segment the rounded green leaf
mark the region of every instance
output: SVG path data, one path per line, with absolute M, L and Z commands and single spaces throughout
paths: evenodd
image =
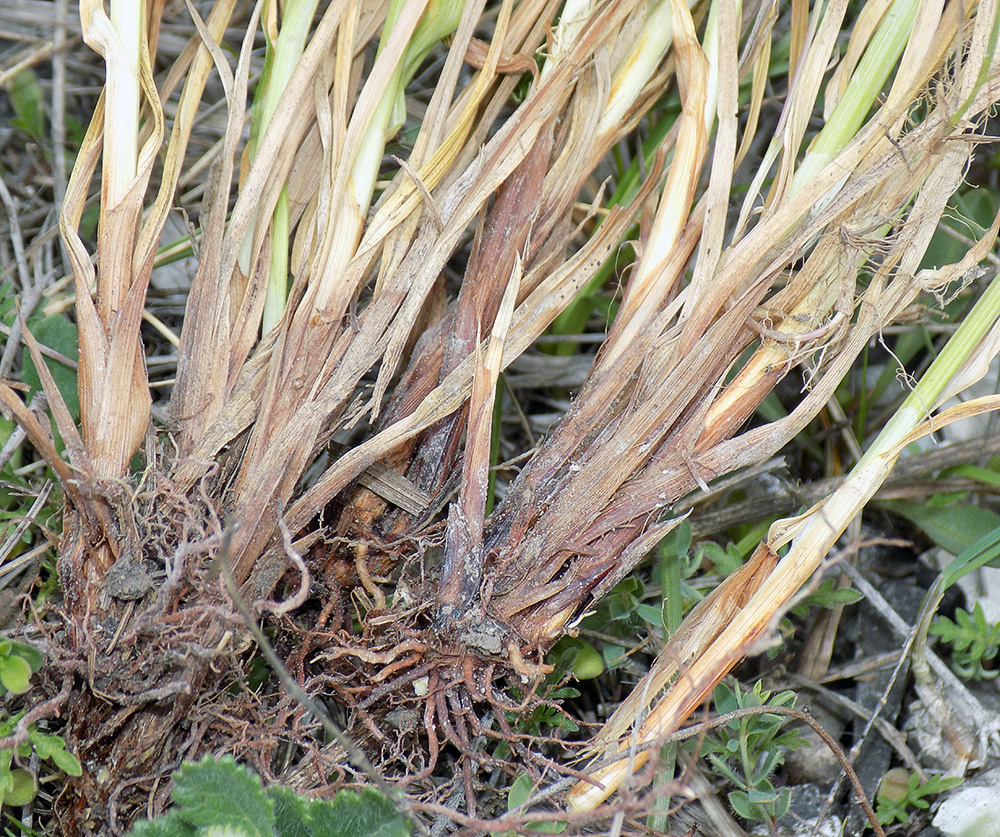
M 580 640 L 580 644 L 573 668 L 573 672 L 577 679 L 581 680 L 594 678 L 600 675 L 604 670 L 604 662 L 600 653 L 593 645 L 588 642 Z
M 528 800 L 535 786 L 533 779 L 529 774 L 525 773 L 520 775 L 511 786 L 508 792 L 508 812 L 514 811 Z
M 903 802 L 909 794 L 909 788 L 910 772 L 904 768 L 897 767 L 888 770 L 878 787 L 878 796 L 897 803 Z
M 20 694 L 28 691 L 30 678 L 32 671 L 30 664 L 24 658 L 14 655 L 0 657 L 0 682 L 6 689 L 15 694 Z
M 3 795 L 2 804 L 16 807 L 26 805 L 33 800 L 37 792 L 37 783 L 34 775 L 27 770 L 16 768 L 11 771 L 12 787 Z

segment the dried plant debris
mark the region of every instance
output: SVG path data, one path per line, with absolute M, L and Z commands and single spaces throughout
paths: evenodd
M 345 784 L 374 784 L 393 801 L 395 827 L 485 833 L 613 831 L 738 834 L 759 824 L 778 834 L 840 822 L 851 832 L 918 817 L 965 772 L 994 765 L 1000 728 L 994 703 L 948 668 L 986 683 L 995 672 L 996 631 L 978 604 L 948 603 L 958 581 L 995 561 L 996 433 L 916 451 L 919 439 L 998 407 L 994 387 L 948 402 L 988 375 L 997 350 L 997 170 L 990 145 L 1000 85 L 996 3 L 779 4 L 609 0 L 184 3 L 20 0 L 1 14 L 5 128 L 0 131 L 0 330 L 0 587 L 21 597 L 0 602 L 12 638 L 0 638 L 0 682 L 16 698 L 0 717 L 0 796 L 51 833 L 118 833 L 169 805 L 169 775 L 183 762 L 226 751 L 249 764 L 265 784 L 330 795 Z M 66 771 L 52 797 L 30 772 L 32 753 Z M 928 577 L 907 587 L 870 556 L 891 541 L 888 563 Z M 294 799 L 226 767 L 264 801 Z M 941 566 L 911 557 L 932 542 L 956 558 Z M 830 759 L 796 757 L 804 739 Z

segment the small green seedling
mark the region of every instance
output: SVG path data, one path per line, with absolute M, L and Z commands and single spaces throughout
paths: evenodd
M 65 749 L 65 741 L 59 736 L 41 732 L 32 723 L 27 730 L 27 740 L 12 749 L 0 749 L 0 805 L 21 806 L 30 803 L 37 792 L 37 779 L 29 770 L 12 766 L 15 754 L 22 759 L 27 759 L 33 750 L 41 761 L 50 760 L 60 769 L 72 776 L 82 775 L 82 767 L 77 759 Z M 3 690 L 16 694 L 21 694 L 29 690 L 31 675 L 40 670 L 43 660 L 41 653 L 29 644 L 4 638 L 0 642 L 0 684 Z M 4 738 L 14 733 L 25 712 L 21 711 L 9 717 L 0 716 L 0 738 Z
M 17 806 L 29 804 L 37 791 L 37 778 L 28 770 L 12 766 L 15 752 L 20 759 L 28 759 L 33 749 L 42 761 L 49 760 L 68 775 L 82 776 L 82 767 L 78 759 L 65 749 L 65 741 L 60 736 L 41 732 L 33 724 L 28 727 L 28 739 L 13 749 L 0 749 L 0 805 Z M 23 711 L 0 723 L 0 737 L 5 737 L 14 732 L 17 722 L 24 716 Z
M 879 786 L 876 801 L 876 818 L 881 825 L 888 825 L 898 821 L 905 824 L 910 822 L 911 808 L 926 810 L 930 803 L 926 797 L 933 796 L 955 787 L 963 782 L 960 777 L 947 778 L 936 775 L 921 785 L 919 775 L 902 768 L 893 768 L 888 771 Z
M 825 580 L 812 591 L 798 601 L 791 609 L 792 613 L 800 617 L 805 617 L 810 608 L 814 606 L 826 608 L 832 608 L 838 606 L 855 604 L 863 597 L 859 592 L 849 587 L 836 587 L 836 580 L 831 578 Z
M 787 813 L 790 803 L 790 793 L 787 788 L 776 789 L 771 780 L 772 773 L 783 763 L 786 751 L 804 746 L 806 742 L 794 731 L 782 732 L 786 717 L 776 714 L 759 714 L 735 719 L 703 742 L 702 747 L 717 775 L 735 785 L 737 789 L 729 793 L 729 801 L 735 813 L 747 820 L 758 820 L 772 823 Z M 742 691 L 737 683 L 735 690 L 723 684 L 716 688 L 714 698 L 716 711 L 721 715 L 743 708 L 762 706 L 793 707 L 797 696 L 792 691 L 785 691 L 773 696 L 758 682 L 751 691 Z
M 1000 623 L 990 624 L 987 620 L 980 604 L 977 601 L 971 613 L 963 608 L 956 611 L 955 621 L 943 616 L 936 617 L 930 628 L 930 633 L 940 637 L 942 641 L 952 646 L 952 665 L 955 672 L 965 679 L 987 680 L 996 678 L 1000 671 L 994 668 L 988 669 L 984 664 L 994 660 L 1000 648 Z
M 571 733 L 578 731 L 579 725 L 575 719 L 561 708 L 561 701 L 580 697 L 580 691 L 570 686 L 565 686 L 552 689 L 545 694 L 545 699 L 534 706 L 530 713 L 504 710 L 507 720 L 521 735 L 542 736 L 550 734 L 551 730 L 558 729 Z M 505 740 L 500 740 L 492 756 L 498 760 L 508 760 L 511 755 L 510 744 Z M 522 697 L 521 690 L 512 686 L 509 693 L 514 700 L 520 701 Z

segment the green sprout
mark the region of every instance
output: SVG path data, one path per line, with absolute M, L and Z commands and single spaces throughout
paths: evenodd
M 733 811 L 746 820 L 760 820 L 773 823 L 787 812 L 790 804 L 790 791 L 786 788 L 776 788 L 771 780 L 773 773 L 782 765 L 786 751 L 804 746 L 805 742 L 795 730 L 782 732 L 786 717 L 776 714 L 760 714 L 737 718 L 720 728 L 716 736 L 707 738 L 702 746 L 717 775 L 738 788 L 728 794 Z M 734 690 L 723 684 L 716 688 L 714 696 L 716 711 L 721 715 L 741 709 L 760 706 L 793 707 L 797 696 L 789 690 L 772 696 L 758 681 L 751 691 L 742 691 L 737 683 Z
M 971 613 L 963 608 L 956 611 L 955 621 L 943 616 L 936 617 L 930 628 L 930 633 L 939 637 L 946 643 L 952 646 L 952 665 L 955 672 L 965 679 L 987 680 L 996 678 L 999 672 L 994 668 L 986 668 L 985 664 L 994 660 L 1000 648 L 1000 623 L 988 623 L 981 605 L 977 601 Z

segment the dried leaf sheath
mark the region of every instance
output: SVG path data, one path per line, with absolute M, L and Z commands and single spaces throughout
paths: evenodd
M 946 105 L 900 139 L 907 151 L 902 158 L 887 151 L 853 178 L 866 186 L 864 192 L 849 181 L 841 195 L 861 206 L 840 220 L 815 248 L 802 273 L 808 275 L 811 261 L 837 277 L 830 285 L 835 292 L 826 294 L 826 310 L 833 310 L 838 282 L 850 281 L 859 255 L 876 243 L 848 239 L 840 232 L 848 226 L 848 217 L 869 218 L 874 205 L 883 211 L 896 205 L 898 214 L 908 212 L 907 222 L 885 243 L 878 270 L 856 305 L 857 318 L 809 394 L 787 420 L 773 426 L 773 431 L 791 423 L 790 431 L 798 433 L 797 418 L 810 416 L 818 401 L 830 396 L 850 360 L 883 325 L 917 295 L 922 285 L 912 279 L 923 250 L 957 180 L 972 147 L 952 144 L 963 135 L 942 118 Z M 768 576 L 757 581 L 762 587 L 730 621 L 724 632 L 696 655 L 687 657 L 683 676 L 675 681 L 637 734 L 640 745 L 672 731 L 697 707 L 717 681 L 769 630 L 796 591 L 809 579 L 844 528 L 889 472 L 894 455 L 883 462 L 861 462 L 855 481 L 825 507 L 811 514 L 789 556 Z M 618 754 L 619 761 L 592 774 L 604 787 L 582 782 L 570 795 L 570 805 L 586 810 L 606 797 L 648 757 L 648 751 L 625 758 L 626 743 L 613 743 L 639 715 L 642 707 L 633 702 L 612 719 L 601 747 L 606 755 Z M 677 650 L 668 648 L 638 690 L 646 704 L 669 681 Z M 700 609 L 686 623 L 686 631 L 698 631 L 703 622 L 715 619 L 725 606 L 713 601 L 712 610 Z M 763 441 L 768 428 L 760 428 L 737 439 L 745 456 Z M 968 260 L 934 276 L 936 282 L 959 276 L 977 257 L 971 252 Z M 794 331 L 804 323 L 793 309 L 788 312 L 789 347 L 795 347 Z M 760 377 L 748 387 L 737 381 L 732 387 L 744 397 L 750 396 Z M 728 446 L 723 442 L 709 452 L 720 459 Z M 914 181 L 926 177 L 915 198 L 910 196 Z M 994 234 L 991 229 L 977 247 L 981 253 Z M 776 350 L 765 343 L 757 353 L 764 356 Z M 758 375 L 769 371 L 767 362 L 756 367 Z M 776 534 L 771 539 L 771 551 L 781 545 Z M 823 279 L 811 286 L 822 295 Z M 744 372 L 755 369 L 753 362 L 744 367 Z M 655 478 L 645 490 L 655 490 Z
M 462 486 L 458 500 L 449 512 L 445 551 L 437 600 L 438 611 L 442 619 L 459 619 L 477 598 L 483 578 L 483 520 L 486 512 L 490 445 L 495 396 L 502 365 L 504 343 L 508 332 L 522 273 L 521 262 L 516 259 L 495 319 L 485 355 L 475 372 L 469 404 L 468 436 L 462 471 Z
M 237 577 L 246 577 L 256 559 L 272 541 L 277 507 L 291 498 L 299 478 L 314 453 L 320 427 L 338 419 L 357 383 L 380 354 L 384 354 L 380 376 L 393 370 L 403 343 L 441 266 L 452 251 L 464 227 L 493 190 L 529 152 L 537 137 L 567 95 L 575 61 L 592 46 L 588 38 L 604 33 L 625 11 L 617 4 L 609 4 L 593 15 L 580 39 L 522 106 L 523 118 L 509 124 L 490 141 L 470 167 L 438 201 L 438 214 L 445 227 L 425 222 L 391 281 L 359 316 L 357 333 L 353 328 L 330 342 L 338 333 L 321 322 L 314 323 L 318 330 L 309 341 L 310 354 L 297 359 L 283 354 L 282 362 L 272 357 L 271 364 L 280 363 L 281 375 L 270 374 L 270 392 L 278 380 L 282 381 L 284 402 L 280 409 L 258 419 L 234 487 L 240 517 L 251 522 L 236 535 Z M 318 378 L 306 372 L 311 357 L 325 345 L 332 346 Z M 349 274 L 368 265 L 365 255 L 347 270 Z M 305 345 L 297 341 L 284 346 Z
M 482 329 L 495 318 L 504 288 L 502 282 L 510 276 L 520 251 L 534 229 L 543 177 L 548 165 L 552 139 L 551 131 L 543 131 L 527 158 L 501 188 L 472 254 L 466 277 L 454 307 L 436 325 L 430 328 L 420 343 L 430 351 L 420 351 L 396 389 L 395 398 L 377 427 L 381 430 L 404 417 L 476 348 Z M 383 520 L 387 506 L 363 487 L 340 514 L 339 535 L 363 540 L 376 537 L 390 543 L 427 524 L 426 511 L 437 508 L 455 484 L 467 409 L 461 408 L 427 430 L 414 448 L 396 451 L 393 464 L 406 474 L 408 480 L 428 496 L 424 514 L 391 513 Z

